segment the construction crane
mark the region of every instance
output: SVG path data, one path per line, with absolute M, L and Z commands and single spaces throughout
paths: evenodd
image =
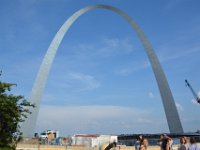
M 198 104 L 199 103 L 200 105 L 200 98 L 195 92 L 192 87 L 187 80 L 185 80 L 186 86 L 188 86 L 192 93 L 194 97 Z

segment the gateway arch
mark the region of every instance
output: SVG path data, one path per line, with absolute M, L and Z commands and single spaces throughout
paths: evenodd
M 66 33 L 74 22 L 82 15 L 89 11 L 97 9 L 105 9 L 110 10 L 116 13 L 126 20 L 132 28 L 136 33 L 143 45 L 146 53 L 148 57 L 154 73 L 160 93 L 162 100 L 164 108 L 169 129 L 170 133 L 183 133 L 183 129 L 173 97 L 165 75 L 162 68 L 160 63 L 150 43 L 144 33 L 133 19 L 127 14 L 121 10 L 115 7 L 107 5 L 91 5 L 93 6 L 88 6 L 81 9 L 76 12 L 70 17 L 69 17 L 56 34 L 49 47 L 44 57 L 41 65 L 37 74 L 36 79 L 33 86 L 32 91 L 30 98 L 30 102 L 35 103 L 37 107 L 30 110 L 33 111 L 32 112 L 21 126 L 24 137 L 32 137 L 35 130 L 36 123 L 39 110 L 40 106 L 40 103 L 43 91 L 53 62 L 59 46 L 62 40 Z

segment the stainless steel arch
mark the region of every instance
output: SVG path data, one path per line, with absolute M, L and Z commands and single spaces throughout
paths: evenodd
M 26 137 L 30 137 L 32 136 L 35 129 L 38 114 L 42 95 L 46 82 L 52 64 L 58 48 L 64 36 L 72 24 L 83 14 L 91 10 L 98 9 L 107 9 L 112 11 L 115 12 L 121 16 L 130 24 L 133 29 L 137 34 L 143 45 L 150 61 L 160 92 L 165 112 L 170 132 L 173 133 L 183 133 L 183 129 L 181 124 L 175 103 L 170 89 L 166 78 L 160 63 L 150 43 L 143 32 L 132 18 L 127 14 L 121 10 L 112 6 L 106 5 L 94 5 L 92 6 L 88 6 L 81 9 L 76 12 L 69 18 L 66 21 L 59 30 L 56 34 L 47 51 L 45 55 L 42 63 L 33 86 L 30 101 L 36 104 L 37 105 L 37 109 L 32 109 L 32 114 L 26 120 L 23 124 L 22 126 L 23 136 Z

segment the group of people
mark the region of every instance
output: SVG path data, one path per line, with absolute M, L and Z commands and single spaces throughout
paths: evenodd
M 190 137 L 189 139 L 186 137 L 181 137 L 180 139 L 180 143 L 179 150 L 200 150 L 200 147 L 198 146 L 194 137 Z
M 178 150 L 200 150 L 200 148 L 197 144 L 195 138 L 193 137 L 187 138 L 189 137 L 182 136 L 180 139 L 180 143 L 178 147 Z M 173 150 L 172 147 L 173 142 L 172 138 L 168 137 L 167 135 L 163 134 L 162 136 L 161 134 L 160 141 L 161 150 Z
M 195 138 L 193 137 L 188 138 L 183 136 L 183 137 L 180 138 L 180 145 L 178 146 L 178 150 L 200 150 L 200 148 L 197 144 Z M 160 137 L 159 141 L 158 139 L 158 145 L 160 146 L 160 150 L 173 150 L 172 146 L 173 142 L 173 139 L 166 135 L 167 134 L 162 134 Z M 137 140 L 135 144 L 135 150 L 147 150 L 148 144 L 148 140 L 141 135 L 137 138 Z
M 200 150 L 200 148 L 197 144 L 195 138 L 193 137 L 188 138 L 183 136 L 183 137 L 180 138 L 180 145 L 178 146 L 178 150 Z M 158 139 L 158 145 L 160 146 L 160 150 L 173 150 L 172 146 L 173 142 L 173 139 L 166 135 L 167 134 L 162 134 L 160 137 L 159 141 Z M 147 150 L 147 148 L 149 144 L 148 139 L 141 135 L 139 135 L 135 143 L 135 150 Z M 117 143 L 115 142 L 111 143 L 103 150 L 109 150 L 115 147 L 117 147 Z

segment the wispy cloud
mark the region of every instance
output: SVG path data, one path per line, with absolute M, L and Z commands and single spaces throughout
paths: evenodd
M 150 99 L 154 98 L 154 95 L 151 91 L 150 93 L 149 91 L 148 96 Z
M 175 102 L 177 103 L 175 103 L 178 110 L 180 111 L 184 111 L 184 110 L 183 106 L 179 103 Z
M 191 100 L 192 104 L 197 105 L 199 105 L 199 103 L 194 99 Z
M 129 75 L 134 71 L 131 69 L 126 68 L 116 71 L 117 74 L 125 76 Z
M 133 50 L 133 46 L 130 41 L 129 39 L 120 39 L 116 38 L 108 39 L 110 38 L 105 38 L 102 42 L 103 45 L 106 45 L 100 49 L 99 52 L 105 55 L 103 56 L 106 57 L 113 55 L 124 54 L 128 54 L 132 52 Z
M 193 99 L 191 100 L 192 104 L 199 106 L 200 106 L 200 105 L 197 101 L 196 99 Z M 200 97 L 200 91 L 197 93 L 198 97 Z
M 98 42 L 92 43 L 85 43 L 76 45 L 72 47 L 72 49 L 77 50 L 78 50 L 76 54 L 77 56 L 82 57 L 95 57 L 106 58 L 119 55 L 128 54 L 132 52 L 133 50 L 133 45 L 129 39 L 127 38 L 122 39 L 116 38 L 102 38 L 104 39 L 100 39 Z
M 68 76 L 68 80 L 70 83 L 72 88 L 74 83 L 75 86 L 75 84 L 79 86 L 79 90 L 82 91 L 89 91 L 100 87 L 101 85 L 101 83 L 95 79 L 95 77 L 93 76 L 81 73 L 76 73 L 72 72 L 74 73 L 69 73 Z
M 150 65 L 149 61 L 143 61 L 145 62 L 140 63 L 142 62 L 137 63 L 137 62 L 130 63 L 129 66 L 116 70 L 115 73 L 122 76 L 127 76 L 132 74 L 136 72 L 147 68 L 151 66 Z
M 161 64 L 171 61 L 172 62 L 177 60 L 178 59 L 187 58 L 189 56 L 195 55 L 195 54 L 200 52 L 200 45 L 191 46 L 191 47 L 176 46 L 172 47 L 173 46 L 168 46 L 164 45 L 166 46 L 162 46 L 159 48 L 160 50 L 157 55 L 158 55 L 158 58 Z M 146 69 L 150 67 L 151 66 L 149 60 L 146 60 L 141 63 L 141 62 L 138 64 L 134 62 L 135 63 L 130 63 L 128 67 L 125 67 L 120 69 L 114 72 L 119 75 L 126 76 L 133 74 L 135 72 L 141 71 L 142 69 Z
M 175 8 L 181 4 L 183 2 L 187 0 L 168 0 L 167 3 L 163 9 L 163 11 L 165 14 L 170 12 Z
M 187 57 L 189 55 L 194 54 L 200 51 L 200 45 L 196 45 L 198 46 L 187 47 L 179 46 L 173 46 L 175 47 L 167 46 L 159 48 L 162 50 L 159 53 L 159 58 L 161 62 L 164 62 L 174 60 L 180 58 Z

